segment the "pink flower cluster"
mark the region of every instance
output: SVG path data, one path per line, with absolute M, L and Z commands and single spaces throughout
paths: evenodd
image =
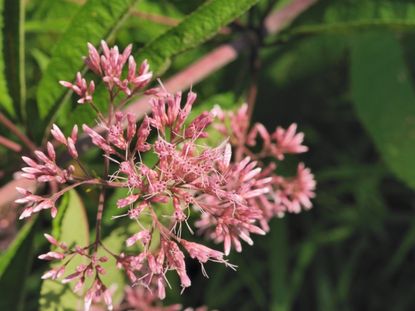
M 305 152 L 309 149 L 303 144 L 304 133 L 297 133 L 297 124 L 292 124 L 287 130 L 277 127 L 273 133 L 269 133 L 263 124 L 257 122 L 251 129 L 247 115 L 247 106 L 243 105 L 237 112 L 223 112 L 219 107 L 215 107 L 213 111 L 219 121 L 213 125 L 224 137 L 228 137 L 234 148 L 235 162 L 242 163 L 249 158 L 256 162 L 259 170 L 254 179 L 270 181 L 267 185 L 268 192 L 262 194 L 251 199 L 249 203 L 251 210 L 257 209 L 261 216 L 259 222 L 263 230 L 269 231 L 268 222 L 273 216 L 282 217 L 286 213 L 299 213 L 302 209 L 309 210 L 312 206 L 311 200 L 315 195 L 314 191 L 316 184 L 313 174 L 303 163 L 298 163 L 295 177 L 284 177 L 276 173 L 277 161 L 282 161 L 287 154 L 296 154 Z M 210 219 L 198 224 L 203 232 L 209 227 Z M 211 237 L 217 241 L 217 234 L 211 233 Z M 260 151 L 254 152 L 253 149 L 259 147 Z
M 64 193 L 81 185 L 96 185 L 105 190 L 110 187 L 125 188 L 129 194 L 117 201 L 117 207 L 124 212 L 114 218 L 124 217 L 137 223 L 137 231 L 125 240 L 124 252 L 116 254 L 103 245 L 99 233 L 102 210 L 97 212 L 97 233 L 95 242 L 87 246 L 78 246 L 71 248 L 48 235 L 46 237 L 57 250 L 41 255 L 41 259 L 62 261 L 64 264 L 45 273 L 43 277 L 55 279 L 64 276 L 66 264 L 76 256 L 84 257 L 88 263 L 79 266 L 64 277 L 63 282 L 77 281 L 73 291 L 78 292 L 87 284 L 84 309 L 89 310 L 92 303 L 103 299 L 108 309 L 112 309 L 111 293 L 100 278 L 105 272 L 102 265 L 108 258 L 96 255 L 100 247 L 116 260 L 117 267 L 124 270 L 131 283 L 154 291 L 161 300 L 166 296 L 166 288 L 169 284 L 166 275 L 167 271 L 175 271 L 179 278 L 183 289 L 192 285 L 185 264 L 186 255 L 200 263 L 205 274 L 204 264 L 209 261 L 219 262 L 234 269 L 225 257 L 233 248 L 240 253 L 243 241 L 252 246 L 252 234 L 264 235 L 268 229 L 268 221 L 275 216 L 281 216 L 286 212 L 298 212 L 311 207 L 310 199 L 314 196 L 315 182 L 310 170 L 299 164 L 296 178 L 286 178 L 275 173 L 275 164 L 264 165 L 263 159 L 271 157 L 283 161 L 285 154 L 305 152 L 308 148 L 302 145 L 303 133 L 297 133 L 295 124 L 285 130 L 279 127 L 271 135 L 260 123 L 250 129 L 245 106 L 236 112 L 226 113 L 218 109 L 211 112 L 205 112 L 189 120 L 192 107 L 196 99 L 196 94 L 190 91 L 184 100 L 181 92 L 170 94 L 163 88 L 150 90 L 152 113 L 137 126 L 134 115 L 121 112 L 119 108 L 125 99 L 119 92 L 131 97 L 148 84 L 152 76 L 146 61 L 142 63 L 138 71 L 129 45 L 121 55 L 116 46 L 110 49 L 104 41 L 102 45 L 103 56 L 89 43 L 89 54 L 85 61 L 89 68 L 100 77 L 110 94 L 109 111 L 114 113 L 106 120 L 100 118 L 101 132 L 84 124 L 81 129 L 104 154 L 103 177 L 92 178 L 79 158 L 75 145 L 77 138 L 77 126 L 67 138 L 55 124 L 51 132 L 56 141 L 62 145 L 83 170 L 85 174 L 78 174 L 72 166 L 62 170 L 56 163 L 56 155 L 52 143 L 47 144 L 47 155 L 40 151 L 35 154 L 37 161 L 27 158 L 22 159 L 30 166 L 23 169 L 26 178 L 35 179 L 41 182 L 57 182 L 62 185 L 62 190 L 45 197 L 39 196 L 23 189 L 18 190 L 24 196 L 16 202 L 27 205 L 20 218 L 27 217 L 43 209 L 51 208 L 53 217 L 58 213 L 54 203 Z M 94 81 L 88 84 L 78 72 L 75 84 L 60 82 L 71 89 L 81 98 L 79 103 L 93 103 Z M 215 250 L 197 242 L 182 239 L 182 231 L 187 229 L 191 234 L 196 228 L 207 237 L 223 245 L 223 251 Z M 206 144 L 203 139 L 207 137 L 211 123 L 224 137 L 215 148 Z M 148 153 L 156 157 L 155 165 L 151 165 L 145 160 Z M 261 140 L 262 150 L 256 154 L 251 150 Z M 194 224 L 190 222 L 190 214 L 196 214 L 198 218 Z M 123 78 L 123 69 L 128 60 L 128 74 Z M 87 277 L 93 280 L 86 283 Z M 98 210 L 104 206 L 100 203 Z
M 125 301 L 115 308 L 115 310 L 126 310 L 149 311 L 204 311 L 208 311 L 207 307 L 203 306 L 195 308 L 189 308 L 191 307 L 184 308 L 179 304 L 175 304 L 166 306 L 161 302 L 157 296 L 146 290 L 142 287 L 134 287 L 136 288 L 127 287 L 125 295 Z
M 41 255 L 37 258 L 44 260 L 57 260 L 64 261 L 64 264 L 46 272 L 42 277 L 42 279 L 50 279 L 54 280 L 63 276 L 67 264 L 72 260 L 75 255 L 81 256 L 87 260 L 88 264 L 81 264 L 77 266 L 76 271 L 69 274 L 62 281 L 63 284 L 76 281 L 73 291 L 77 293 L 81 292 L 85 284 L 86 278 L 94 278 L 93 283 L 87 291 L 85 297 L 85 310 L 89 310 L 93 301 L 98 301 L 102 298 L 110 311 L 112 308 L 112 299 L 110 290 L 103 284 L 100 277 L 106 273 L 101 263 L 107 262 L 108 258 L 104 256 L 97 257 L 96 254 L 89 255 L 89 246 L 84 247 L 76 246 L 70 250 L 65 243 L 60 243 L 53 237 L 51 235 L 45 234 L 46 238 L 56 250 Z

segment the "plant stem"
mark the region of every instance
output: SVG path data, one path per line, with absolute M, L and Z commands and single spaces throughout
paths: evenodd
M 37 149 L 36 145 L 22 132 L 20 130 L 14 123 L 7 118 L 4 114 L 0 113 L 0 123 L 1 123 L 11 131 L 16 137 L 20 139 L 20 141 L 24 143 L 27 148 L 33 152 Z
M 105 118 L 93 102 L 90 102 L 90 105 L 97 114 L 97 115 L 101 122 L 104 122 L 102 123 L 106 124 L 106 120 Z
M 99 199 L 97 214 L 96 219 L 96 234 L 94 246 L 94 251 L 97 252 L 99 244 L 100 244 L 101 236 L 101 225 L 103 212 L 105 201 L 105 194 L 104 187 L 102 187 L 100 192 Z
M 5 137 L 0 135 L 0 145 L 2 145 L 7 148 L 17 153 L 20 153 L 22 149 L 21 145 L 20 145 L 9 139 Z
M 105 203 L 105 189 L 102 185 L 99 196 L 99 200 L 97 213 L 96 220 L 96 234 L 94 247 L 94 251 L 97 252 L 98 248 L 101 243 L 101 227 L 103 211 Z M 115 109 L 114 104 L 114 95 L 111 90 L 109 93 L 109 105 L 108 109 L 109 113 L 108 118 L 108 126 L 110 129 L 112 122 L 112 117 Z M 109 153 L 105 153 L 104 162 L 104 181 L 108 177 L 109 171 Z M 106 143 L 109 144 L 109 134 L 107 131 L 106 139 Z
M 256 101 L 257 94 L 258 90 L 258 78 L 260 69 L 259 46 L 260 42 L 258 37 L 254 46 L 253 44 L 251 55 L 250 68 L 250 72 L 251 80 L 247 95 L 247 100 L 248 110 L 247 112 L 248 116 L 248 120 L 251 120 Z

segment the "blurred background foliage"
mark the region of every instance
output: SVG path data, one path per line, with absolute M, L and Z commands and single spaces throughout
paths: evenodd
M 167 302 L 179 302 L 186 306 L 204 305 L 222 310 L 414 310 L 415 306 L 415 216 L 415 92 L 415 0 L 319 0 L 277 35 L 259 36 L 258 44 L 248 45 L 235 61 L 215 72 L 192 87 L 199 95 L 199 110 L 219 103 L 231 109 L 246 100 L 247 91 L 254 82 L 258 90 L 253 119 L 264 123 L 270 129 L 296 122 L 305 135 L 310 151 L 300 157 L 314 172 L 319 184 L 313 210 L 272 221 L 270 234 L 256 238 L 254 247 L 245 246 L 242 254 L 232 254 L 229 260 L 239 266 L 237 273 L 216 264 L 206 264 L 210 279 L 203 278 L 199 265 L 189 261 L 193 286 L 180 295 L 177 287 L 168 293 Z M 133 42 L 136 58 L 148 57 L 154 71 L 165 78 L 173 76 L 221 44 L 250 33 L 262 35 L 261 26 L 265 15 L 291 4 L 308 2 L 300 0 L 262 1 L 108 0 L 2 0 L 2 56 L 0 60 L 0 110 L 39 145 L 50 122 L 55 120 L 67 130 L 75 123 L 93 123 L 91 111 L 78 107 L 57 83 L 59 79 L 71 81 L 77 70 L 82 70 L 82 55 L 87 54 L 86 41 L 97 44 L 102 37 L 122 47 Z M 0 310 L 60 310 L 65 303 L 54 305 L 44 301 L 54 293 L 39 278 L 48 266 L 33 257 L 46 249 L 41 233 L 52 231 L 49 217 L 42 216 L 16 228 L 8 206 L 0 209 L 0 216 L 11 221 L 1 228 L 0 239 L 13 241 L 0 255 Z M 53 231 L 59 236 L 72 231 L 74 224 L 82 223 L 88 233 L 88 218 L 94 215 L 95 191 L 82 193 L 86 211 L 76 212 L 78 204 L 72 203 L 74 194 L 64 200 L 58 219 L 53 222 Z M 7 184 L 20 165 L 19 155 L 0 147 L 1 185 Z M 122 240 L 123 232 L 110 233 L 117 227 L 108 216 L 104 220 L 106 235 L 115 245 Z M 0 134 L 17 142 L 16 138 L 0 123 Z M 113 193 L 106 209 L 111 209 L 119 193 Z M 261 66 L 253 70 L 252 60 L 254 56 Z M 92 166 L 97 154 L 86 154 Z M 71 219 L 65 211 L 77 214 Z M 89 239 L 86 233 L 78 239 Z M 218 31 L 228 24 L 226 31 Z

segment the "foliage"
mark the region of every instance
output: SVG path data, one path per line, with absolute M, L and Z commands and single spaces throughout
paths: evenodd
M 230 255 L 230 261 L 238 266 L 237 273 L 209 263 L 205 266 L 210 278 L 206 281 L 196 264 L 189 269 L 193 285 L 180 296 L 175 290 L 168 292 L 167 302 L 191 306 L 205 305 L 223 310 L 410 310 L 415 304 L 413 295 L 415 228 L 413 213 L 415 206 L 415 135 L 414 112 L 415 46 L 414 42 L 415 6 L 414 1 L 396 0 L 320 0 L 277 34 L 264 35 L 260 22 L 273 10 L 283 10 L 287 4 L 304 0 L 278 1 L 267 0 L 211 1 L 57 0 L 4 1 L 0 2 L 0 48 L 0 111 L 15 123 L 20 130 L 39 145 L 48 138 L 45 134 L 52 121 L 57 120 L 67 134 L 74 123 L 93 122 L 93 113 L 69 103 L 72 95 L 58 84 L 58 80 L 73 81 L 76 71 L 85 71 L 81 56 L 87 54 L 86 41 L 97 45 L 102 38 L 124 47 L 132 41 L 139 59 L 147 58 L 155 73 L 173 76 L 223 43 L 247 41 L 235 60 L 191 87 L 199 94 L 199 112 L 219 104 L 233 110 L 245 100 L 253 83 L 258 87 L 253 120 L 263 122 L 269 130 L 296 122 L 305 135 L 310 152 L 302 158 L 315 172 L 318 186 L 313 209 L 306 213 L 273 220 L 269 236 L 254 238 L 254 247 L 245 247 L 243 256 Z M 65 302 L 59 308 L 71 308 L 77 299 L 60 284 L 49 281 L 41 282 L 40 277 L 49 267 L 31 256 L 47 251 L 40 233 L 52 231 L 54 236 L 70 236 L 75 240 L 90 241 L 88 223 L 93 224 L 98 192 L 84 187 L 79 193 L 72 192 L 60 202 L 60 213 L 52 223 L 48 217 L 39 218 L 21 227 L 13 242 L 0 258 L 0 289 L 17 289 L 6 295 L 0 295 L 0 309 L 55 310 L 58 299 Z M 131 234 L 127 227 L 115 230 L 111 217 L 117 199 L 124 196 L 115 190 L 108 199 L 104 214 L 104 238 L 109 245 L 119 245 Z M 6 185 L 21 165 L 19 157 L 0 146 L 1 170 L 6 172 L 0 182 Z M 0 122 L 0 135 L 22 145 L 26 155 L 31 151 Z M 93 167 L 100 157 L 90 152 L 81 156 Z M 293 159 L 288 157 L 286 166 L 280 168 L 289 176 L 295 168 Z M 253 60 L 257 54 L 260 69 L 255 72 Z M 121 275 L 114 275 L 120 287 L 124 281 Z M 103 93 L 103 86 L 97 86 L 97 96 Z M 74 227 L 79 236 L 73 237 Z M 119 291 L 115 300 L 122 299 Z
M 69 245 L 74 244 L 89 245 L 89 228 L 86 216 L 85 208 L 82 203 L 81 199 L 76 192 L 72 189 L 62 201 L 59 208 L 59 214 L 54 220 L 52 224 L 54 228 L 53 235 L 57 238 L 65 241 Z M 53 280 L 43 280 L 41 290 L 41 294 L 39 302 L 40 310 L 69 310 L 75 308 L 79 308 L 83 305 L 82 298 L 77 297 L 70 289 L 68 284 L 63 284 Z M 76 258 L 67 265 L 66 269 L 73 269 L 82 262 L 82 259 Z

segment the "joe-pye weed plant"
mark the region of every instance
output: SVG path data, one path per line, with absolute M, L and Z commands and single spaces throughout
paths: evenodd
M 265 235 L 269 230 L 268 221 L 274 217 L 281 217 L 286 213 L 296 213 L 312 207 L 310 199 L 314 196 L 315 182 L 310 170 L 302 163 L 298 164 L 297 173 L 294 177 L 281 176 L 276 170 L 286 155 L 307 152 L 307 147 L 303 145 L 303 134 L 297 131 L 297 125 L 293 124 L 286 129 L 279 127 L 270 133 L 260 122 L 251 126 L 245 104 L 236 111 L 224 111 L 218 106 L 189 120 L 189 115 L 197 97 L 195 92 L 171 94 L 163 85 L 144 91 L 153 76 L 147 60 L 138 65 L 131 53 L 132 45 L 127 46 L 121 54 L 117 46 L 111 48 L 102 40 L 102 55 L 92 44 L 88 44 L 89 53 L 85 60 L 87 66 L 105 86 L 108 96 L 108 117 L 104 117 L 94 101 L 95 81 L 87 81 L 78 71 L 74 82 L 60 81 L 63 87 L 69 88 L 79 97 L 78 104 L 91 106 L 96 113 L 96 124 L 82 124 L 82 130 L 102 153 L 102 164 L 99 171 L 90 169 L 80 158 L 76 145 L 78 138 L 78 125 L 74 124 L 72 131 L 66 136 L 55 123 L 50 131 L 52 138 L 45 151 L 36 150 L 33 157 L 21 157 L 27 166 L 22 169 L 21 177 L 43 183 L 57 184 L 56 190 L 41 196 L 23 188 L 17 188 L 21 196 L 16 202 L 24 207 L 19 219 L 27 218 L 43 210 L 49 210 L 53 218 L 58 214 L 57 203 L 64 194 L 84 185 L 98 187 L 100 195 L 96 205 L 95 240 L 89 245 L 69 245 L 45 232 L 45 237 L 51 245 L 51 250 L 38 258 L 57 262 L 41 277 L 69 283 L 76 294 L 84 297 L 84 309 L 89 311 L 93 304 L 105 304 L 108 311 L 113 309 L 112 288 L 118 284 L 105 283 L 101 278 L 106 272 L 103 266 L 111 256 L 117 267 L 109 267 L 123 270 L 133 288 L 145 288 L 160 299 L 164 299 L 169 282 L 166 272 L 173 271 L 178 275 L 183 291 L 192 284 L 186 268 L 186 255 L 199 262 L 204 275 L 208 275 L 203 265 L 208 261 L 218 262 L 232 269 L 238 268 L 226 258 L 233 249 L 242 252 L 242 241 L 252 246 L 251 234 Z M 118 200 L 115 205 L 123 212 L 113 216 L 114 223 L 125 217 L 136 224 L 135 233 L 125 240 L 125 251 L 116 252 L 105 245 L 101 236 L 102 218 L 107 192 L 111 188 L 128 188 L 128 195 Z M 149 96 L 152 112 L 139 121 L 133 113 L 125 113 L 121 110 L 131 97 L 143 92 Z M 201 234 L 206 239 L 222 245 L 221 250 L 181 237 L 184 230 L 192 234 Z M 212 146 L 206 143 L 209 128 L 222 136 L 221 143 Z M 73 164 L 62 165 L 57 155 L 62 148 L 70 155 Z M 81 256 L 84 262 L 72 270 L 67 269 L 68 263 Z M 146 163 L 149 153 L 156 158 L 155 164 Z
M 0 7 L 0 310 L 103 310 L 179 310 L 188 306 L 204 306 L 225 310 L 412 310 L 415 302 L 411 289 L 413 277 L 415 165 L 414 47 L 415 2 L 403 0 L 193 0 L 3 0 Z M 301 215 L 281 215 L 309 208 L 314 180 L 306 166 L 310 166 L 318 182 L 318 195 L 311 202 L 316 208 Z M 136 64 L 128 59 L 130 41 Z M 110 47 L 98 45 L 104 39 Z M 123 50 L 110 48 L 115 43 Z

